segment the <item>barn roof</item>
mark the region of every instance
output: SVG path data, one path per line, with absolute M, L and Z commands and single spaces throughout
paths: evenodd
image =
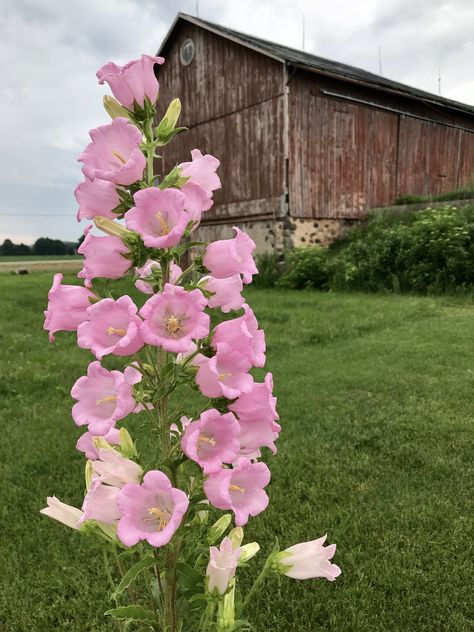
M 288 47 L 263 39 L 233 30 L 223 26 L 182 13 L 178 13 L 160 48 L 159 52 L 163 51 L 177 23 L 181 20 L 186 21 L 280 61 L 310 71 L 330 75 L 395 93 L 440 106 L 474 115 L 474 106 L 469 105 L 439 96 L 389 79 L 354 66 L 327 59 L 296 49 Z

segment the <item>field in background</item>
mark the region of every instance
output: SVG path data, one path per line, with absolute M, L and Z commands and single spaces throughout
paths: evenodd
M 249 523 L 245 540 L 259 539 L 266 546 L 249 570 L 256 572 L 276 537 L 283 547 L 327 533 L 329 541 L 339 544 L 335 560 L 344 571 L 336 583 L 270 579 L 252 609 L 257 632 L 444 632 L 472 631 L 472 514 L 468 507 L 472 494 L 474 378 L 473 306 L 469 299 L 324 294 L 279 290 L 248 290 L 248 298 L 268 336 L 268 367 L 274 374 L 283 429 L 277 458 L 270 458 L 273 480 L 269 510 Z M 52 273 L 33 273 L 27 276 L 0 275 L 2 373 L 0 381 L 0 461 L 2 469 L 0 533 L 0 628 L 6 632 L 101 632 L 115 629 L 101 614 L 110 606 L 100 553 L 87 539 L 38 514 L 47 495 L 55 494 L 67 503 L 82 502 L 84 458 L 73 447 L 80 433 L 70 418 L 72 382 L 84 373 L 91 354 L 76 347 L 73 334 L 58 334 L 56 345 L 49 345 L 41 324 Z M 126 423 L 134 436 L 144 436 L 137 416 Z
M 47 271 L 50 270 L 56 272 L 63 270 L 78 271 L 82 268 L 83 255 L 69 255 L 59 256 L 49 255 L 41 256 L 33 255 L 31 256 L 0 256 L 0 273 L 13 273 L 19 269 L 25 269 L 29 272 Z

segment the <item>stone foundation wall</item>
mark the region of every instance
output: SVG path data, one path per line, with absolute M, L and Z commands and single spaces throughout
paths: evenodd
M 338 219 L 308 219 L 286 218 L 283 220 L 279 219 L 275 223 L 272 219 L 243 222 L 236 222 L 235 225 L 242 229 L 255 241 L 257 254 L 268 253 L 282 254 L 286 250 L 290 248 L 308 245 L 318 245 L 327 246 L 337 239 L 344 237 L 349 229 L 358 220 Z M 205 241 L 211 241 L 233 237 L 232 224 L 201 225 L 195 234 L 196 238 Z

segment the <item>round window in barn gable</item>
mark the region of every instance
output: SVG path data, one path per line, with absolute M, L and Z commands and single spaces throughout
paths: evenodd
M 194 42 L 190 39 L 186 39 L 183 43 L 180 50 L 180 58 L 181 64 L 185 66 L 189 65 L 192 61 L 194 57 L 195 53 L 195 49 Z

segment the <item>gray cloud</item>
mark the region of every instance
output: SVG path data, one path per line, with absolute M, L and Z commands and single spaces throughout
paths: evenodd
M 100 103 L 105 90 L 96 83 L 95 71 L 109 59 L 121 63 L 137 57 L 143 52 L 154 53 L 172 22 L 177 11 L 194 13 L 196 1 L 140 0 L 3 0 L 0 27 L 0 58 L 2 65 L 0 133 L 2 140 L 0 155 L 0 241 L 6 237 L 31 241 L 42 235 L 66 239 L 76 239 L 83 228 L 76 223 L 73 189 L 82 176 L 76 158 L 88 140 L 87 130 L 108 121 Z M 199 0 L 201 17 L 294 47 L 301 47 L 303 11 L 306 24 L 306 49 L 316 54 L 378 72 L 378 45 L 382 47 L 383 72 L 386 76 L 434 92 L 438 89 L 438 67 L 441 67 L 443 95 L 474 104 L 474 81 L 469 74 L 474 56 L 474 45 L 471 35 L 474 22 L 474 6 L 470 0 L 360 0 L 334 0 L 330 3 L 311 0 L 281 0 L 263 1 Z

